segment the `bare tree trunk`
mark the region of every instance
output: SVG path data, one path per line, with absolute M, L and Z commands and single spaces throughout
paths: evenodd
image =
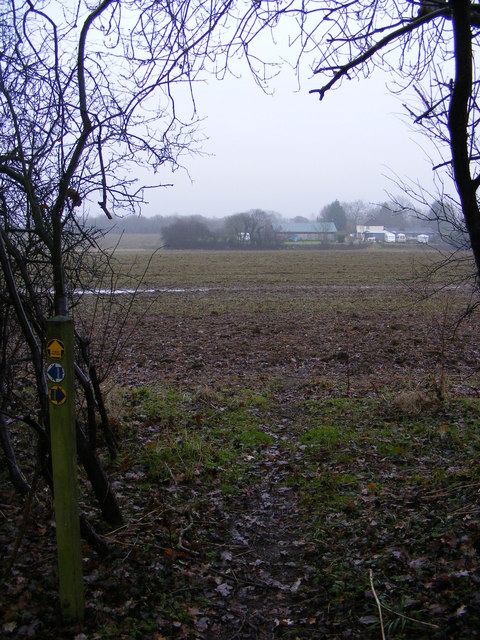
M 3 231 L 4 230 L 0 229 L 0 263 L 4 276 L 8 292 L 9 292 L 16 315 L 26 341 L 30 350 L 36 380 L 37 390 L 43 421 L 48 425 L 48 417 L 49 413 L 48 404 L 48 395 L 47 384 L 43 364 L 42 351 L 28 316 L 21 299 L 15 280 L 4 240 Z
M 23 494 L 28 494 L 30 487 L 20 470 L 17 463 L 15 453 L 11 441 L 7 422 L 2 411 L 0 411 L 0 442 L 6 458 L 9 476 L 13 486 L 18 493 Z
M 83 360 L 88 370 L 89 378 L 82 374 L 79 368 L 79 378 L 84 388 L 88 406 L 89 401 L 96 406 L 100 415 L 101 424 L 110 455 L 113 459 L 116 457 L 118 449 L 118 442 L 110 427 L 107 413 L 95 366 L 91 361 L 87 342 L 77 334 L 77 338 Z M 89 438 L 93 448 L 95 448 L 96 434 L 96 419 L 93 423 L 89 418 Z
M 117 526 L 123 523 L 122 515 L 108 479 L 104 471 L 81 426 L 77 422 L 77 451 L 81 462 L 84 467 L 102 512 L 103 517 L 109 524 Z
M 80 518 L 80 528 L 81 536 L 102 558 L 108 555 L 108 545 L 104 541 L 97 533 L 89 523 L 85 515 L 81 513 Z
M 75 374 L 77 379 L 82 386 L 86 402 L 87 408 L 88 432 L 88 439 L 91 447 L 95 451 L 97 444 L 96 445 L 97 436 L 97 423 L 95 411 L 95 400 L 90 380 L 77 363 L 75 363 Z
M 480 212 L 476 196 L 476 191 L 479 185 L 478 179 L 473 181 L 470 170 L 469 139 L 468 132 L 469 106 L 472 95 L 473 83 L 473 66 L 472 34 L 469 14 L 470 10 L 470 0 L 451 0 L 450 4 L 452 9 L 454 40 L 455 78 L 452 88 L 448 117 L 448 126 L 451 140 L 452 162 L 455 181 L 471 243 L 477 271 L 477 277 L 480 281 Z
M 92 363 L 89 367 L 89 371 L 97 405 L 100 416 L 103 432 L 105 437 L 109 452 L 112 458 L 115 458 L 118 450 L 118 443 L 116 438 L 110 427 L 110 426 L 102 392 L 100 388 L 100 383 L 97 375 L 95 366 Z

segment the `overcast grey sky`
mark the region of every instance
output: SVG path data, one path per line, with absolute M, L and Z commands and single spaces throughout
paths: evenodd
M 386 192 L 400 193 L 391 180 L 393 174 L 431 187 L 432 179 L 431 165 L 422 149 L 428 141 L 410 129 L 398 97 L 389 94 L 385 86 L 386 78 L 379 75 L 369 80 L 345 82 L 340 89 L 326 95 L 322 103 L 307 91 L 320 85 L 316 79 L 304 81 L 299 92 L 292 72 L 286 71 L 271 84 L 275 91 L 274 95 L 265 95 L 249 76 L 239 79 L 213 80 L 196 88 L 197 107 L 199 115 L 206 118 L 200 129 L 208 139 L 203 146 L 204 151 L 213 155 L 184 159 L 192 180 L 182 171 L 161 174 L 163 182 L 173 182 L 175 186 L 148 193 L 150 204 L 143 207 L 142 215 L 198 214 L 217 217 L 257 208 L 277 212 L 286 217 L 298 215 L 314 216 L 332 200 L 379 202 L 387 198 Z

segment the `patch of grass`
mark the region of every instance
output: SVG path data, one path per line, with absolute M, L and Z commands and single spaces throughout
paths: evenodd
M 296 488 L 303 503 L 309 505 L 318 505 L 319 511 L 344 505 L 349 510 L 357 499 L 363 504 L 365 496 L 382 496 L 388 479 L 395 478 L 395 487 L 399 494 L 408 496 L 420 487 L 430 491 L 432 486 L 446 487 L 465 478 L 465 464 L 469 466 L 468 478 L 472 478 L 477 474 L 468 461 L 480 443 L 480 431 L 475 413 L 480 416 L 480 402 L 451 402 L 446 410 L 422 416 L 391 415 L 391 402 L 381 402 L 377 399 L 342 398 L 306 402 L 297 404 L 296 412 L 304 414 L 308 428 L 298 435 L 302 450 L 302 465 L 296 465 L 286 483 Z M 374 518 L 377 523 L 387 517 L 380 511 Z M 368 499 L 364 505 L 368 507 L 373 503 Z
M 407 449 L 403 444 L 392 444 L 388 442 L 379 442 L 377 448 L 378 455 L 383 458 L 383 457 L 391 459 L 400 460 L 405 460 L 410 458 L 412 454 Z
M 309 445 L 311 447 L 321 446 L 330 449 L 339 443 L 343 438 L 338 426 L 334 425 L 329 425 L 327 424 L 307 431 L 300 439 L 302 443 Z
M 182 411 L 182 406 L 187 398 L 179 396 L 178 392 L 171 390 L 162 390 L 158 391 L 150 388 L 142 388 L 137 391 L 136 401 L 142 406 L 142 412 L 140 415 L 150 421 L 162 424 L 166 423 L 171 426 L 178 421 Z
M 249 447 L 267 446 L 273 443 L 273 437 L 256 427 L 249 427 L 244 430 L 238 435 L 238 439 L 241 444 L 246 447 L 251 448 Z
M 256 392 L 252 392 L 250 396 L 250 391 L 246 391 L 247 399 L 250 406 L 265 410 L 269 408 L 271 402 L 271 398 L 267 394 L 263 394 Z
M 143 456 L 143 460 L 150 478 L 158 481 L 179 480 L 190 482 L 202 475 L 207 471 L 215 471 L 233 460 L 233 450 L 227 446 L 220 447 L 217 441 L 215 445 L 203 438 L 201 434 L 186 429 L 181 433 L 167 436 L 164 439 L 160 438 L 149 446 Z
M 415 417 L 438 409 L 441 405 L 438 395 L 431 391 L 428 393 L 424 390 L 417 389 L 415 390 L 408 390 L 398 393 L 393 399 L 393 406 L 404 415 L 408 417 Z
M 237 391 L 231 389 L 213 390 L 202 388 L 192 393 L 180 393 L 174 389 L 146 387 L 131 393 L 128 431 L 133 442 L 137 430 L 150 435 L 138 449 L 138 459 L 145 467 L 150 481 L 167 482 L 171 480 L 178 482 L 206 481 L 208 477 L 213 479 L 218 477 L 223 486 L 224 493 L 232 495 L 238 491 L 239 483 L 248 484 L 251 480 L 251 474 L 244 473 L 252 460 L 241 454 L 242 450 L 259 450 L 273 443 L 273 437 L 263 429 L 271 402 L 268 392 L 252 391 L 248 389 Z
M 291 476 L 288 483 L 297 488 L 300 492 L 301 502 L 303 506 L 308 507 L 310 513 L 320 514 L 324 512 L 325 508 L 351 508 L 351 504 L 356 495 L 354 491 L 358 484 L 358 480 L 356 476 L 348 473 L 339 473 L 329 468 L 321 469 L 320 467 L 315 474 L 306 474 L 298 473 Z
M 365 602 L 369 566 L 374 568 L 379 591 L 387 591 L 394 610 L 416 613 L 416 607 L 402 604 L 401 589 L 414 583 L 419 591 L 435 579 L 431 564 L 422 557 L 460 558 L 464 546 L 469 544 L 468 531 L 453 514 L 460 509 L 469 514 L 476 506 L 478 473 L 472 464 L 480 446 L 480 406 L 478 402 L 451 400 L 445 404 L 420 413 L 399 410 L 387 395 L 369 398 L 344 397 L 309 399 L 292 402 L 286 409 L 287 418 L 292 418 L 288 431 L 275 420 L 274 391 L 253 385 L 244 389 L 236 386 L 182 393 L 170 389 L 144 390 L 136 397 L 135 416 L 147 416 L 152 445 L 140 455 L 148 471 L 147 480 L 153 485 L 159 481 L 177 485 L 179 505 L 182 501 L 182 488 L 197 493 L 212 491 L 222 509 L 228 510 L 250 485 L 258 484 L 266 449 L 275 442 L 289 460 L 283 480 L 296 496 L 302 536 L 311 543 L 318 567 L 318 579 L 330 602 L 332 615 L 345 615 L 344 602 L 359 601 L 366 616 L 372 608 L 370 601 Z M 415 623 L 408 622 L 403 630 L 394 617 L 385 615 L 385 624 L 400 637 L 408 637 Z M 373 626 L 362 629 L 368 633 L 375 631 Z M 174 532 L 173 543 L 179 535 Z
M 238 484 L 234 484 L 230 482 L 226 481 L 222 482 L 220 486 L 223 494 L 227 496 L 233 497 L 239 495 L 240 491 Z

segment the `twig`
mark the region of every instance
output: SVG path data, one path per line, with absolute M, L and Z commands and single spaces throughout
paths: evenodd
M 479 513 L 480 509 L 480 507 L 474 507 L 473 505 L 469 508 L 462 508 L 454 511 L 449 514 L 451 515 L 471 515 Z
M 437 629 L 441 628 L 440 627 L 440 626 L 432 623 L 424 622 L 414 618 L 405 615 L 395 611 L 384 604 L 383 603 L 383 608 L 390 613 L 391 613 L 399 617 L 414 623 L 432 628 Z
M 174 486 L 174 494 L 176 498 L 178 494 L 178 484 L 176 479 L 169 465 L 165 462 L 165 466 L 167 469 L 172 479 Z
M 373 571 L 371 568 L 369 571 L 371 589 L 376 602 L 379 614 L 380 626 L 381 628 L 382 640 L 386 640 L 384 629 L 382 613 L 382 606 L 378 597 L 375 590 L 373 580 Z
M 200 555 L 199 553 L 191 549 L 184 546 L 183 543 L 183 536 L 192 528 L 194 523 L 191 514 L 189 516 L 190 521 L 188 525 L 183 529 L 181 531 L 179 535 L 178 545 L 178 548 L 184 551 L 193 555 Z
M 454 492 L 466 489 L 480 486 L 480 482 L 471 482 L 473 483 L 459 484 L 449 488 L 435 490 L 430 492 L 425 493 L 421 496 L 422 499 L 429 498 L 434 498 L 443 497 Z
M 424 622 L 419 620 L 405 615 L 400 613 L 381 603 L 376 593 L 373 582 L 373 572 L 371 568 L 369 572 L 370 576 L 370 583 L 372 592 L 376 602 L 379 613 L 380 622 L 382 634 L 382 640 L 385 640 L 384 625 L 383 626 L 382 608 L 394 615 L 401 618 L 417 624 L 429 627 L 435 629 L 440 629 L 439 625 L 433 624 L 434 623 Z
M 152 510 L 135 520 L 130 521 L 124 525 L 110 532 L 103 537 L 109 539 L 113 538 L 116 534 L 125 529 L 129 529 L 141 523 L 145 519 L 154 514 L 160 511 L 168 511 L 163 505 Z
M 233 581 L 233 578 L 237 583 L 241 583 L 248 586 L 252 586 L 256 588 L 267 590 L 269 589 L 278 591 L 279 587 L 276 585 L 271 585 L 264 582 L 250 580 L 237 576 L 232 573 L 228 574 L 212 567 L 208 570 L 222 577 L 226 580 Z
M 122 561 L 122 563 L 126 561 L 129 557 L 134 549 L 138 541 L 138 534 L 133 544 L 130 548 L 128 552 L 125 556 Z

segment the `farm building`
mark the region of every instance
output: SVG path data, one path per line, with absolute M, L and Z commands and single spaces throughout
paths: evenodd
M 386 228 L 382 225 L 357 225 L 356 230 L 357 236 L 360 238 L 366 234 L 383 234 Z
M 385 235 L 386 233 L 385 227 L 380 225 L 356 225 L 356 238 L 361 241 L 368 242 L 379 242 L 392 241 L 391 238 L 387 239 Z
M 357 225 L 356 230 L 356 238 L 365 242 L 405 243 L 410 242 L 416 242 L 426 244 L 432 241 L 432 232 L 429 230 L 414 229 L 409 231 L 405 230 L 391 229 L 387 230 L 384 226 L 362 225 Z
M 387 232 L 384 230 L 380 231 L 368 231 L 363 233 L 362 236 L 363 240 L 367 242 L 381 242 L 392 241 L 391 239 L 387 240 L 386 237 Z M 391 238 L 392 233 L 388 238 Z
M 418 229 L 410 231 L 406 231 L 406 237 L 408 242 L 418 242 L 423 244 L 427 244 L 433 240 L 434 235 L 430 229 Z
M 335 242 L 337 231 L 335 224 L 332 222 L 287 222 L 275 223 L 273 227 L 277 237 L 282 242 L 298 242 L 305 241 L 328 242 Z

